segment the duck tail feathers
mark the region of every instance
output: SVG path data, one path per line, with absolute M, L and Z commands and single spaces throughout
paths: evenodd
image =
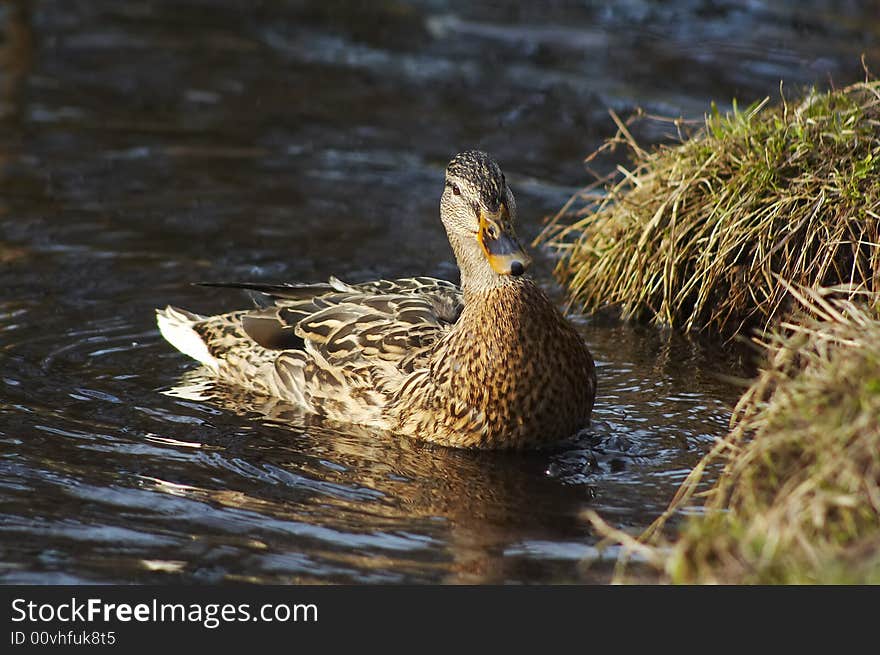
M 157 324 L 160 332 L 167 341 L 181 352 L 212 369 L 216 374 L 219 368 L 219 361 L 210 352 L 203 338 L 194 328 L 195 324 L 205 320 L 205 317 L 172 306 L 168 306 L 163 309 L 156 309 Z

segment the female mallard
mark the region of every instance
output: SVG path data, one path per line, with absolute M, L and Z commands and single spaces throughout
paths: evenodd
M 448 165 L 440 206 L 441 217 L 461 272 L 461 287 L 429 277 L 348 285 L 332 277 L 327 284 L 301 285 L 226 284 L 253 291 L 261 308 L 205 317 L 170 307 L 156 311 L 160 331 L 173 346 L 207 366 L 222 380 L 295 403 L 304 410 L 341 422 L 356 423 L 449 446 L 477 448 L 514 448 L 535 446 L 569 436 L 588 424 L 595 394 L 596 380 L 593 359 L 582 339 L 538 286 L 524 273 L 529 261 L 514 233 L 515 200 L 497 163 L 483 152 L 469 151 L 456 155 Z

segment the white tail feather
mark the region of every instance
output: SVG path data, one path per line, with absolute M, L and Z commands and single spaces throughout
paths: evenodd
M 200 336 L 192 327 L 193 323 L 203 320 L 205 318 L 168 305 L 164 310 L 156 310 L 158 327 L 163 337 L 171 344 L 181 352 L 191 357 L 211 369 L 216 374 L 219 369 L 219 361 L 210 354 L 206 345 Z

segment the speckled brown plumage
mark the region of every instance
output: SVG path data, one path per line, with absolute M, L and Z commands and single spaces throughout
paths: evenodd
M 431 278 L 387 280 L 351 285 L 332 278 L 329 283 L 312 285 L 230 285 L 247 289 L 259 299 L 258 309 L 205 317 L 170 307 L 157 312 L 161 333 L 181 351 L 204 363 L 218 378 L 295 403 L 302 411 L 450 446 L 473 448 L 518 448 L 536 446 L 569 436 L 588 424 L 597 385 L 592 357 L 577 332 L 535 283 L 521 272 L 529 262 L 514 234 L 515 201 L 496 162 L 483 153 L 472 151 L 459 154 L 448 165 L 440 212 L 462 274 L 462 287 Z
M 476 448 L 522 447 L 539 445 L 569 436 L 588 423 L 594 399 L 596 382 L 593 360 L 581 338 L 544 294 L 531 280 L 520 278 L 515 282 L 477 294 L 470 294 L 458 323 L 433 350 L 427 367 L 412 376 L 393 400 L 390 410 L 396 421 L 395 430 L 447 445 Z

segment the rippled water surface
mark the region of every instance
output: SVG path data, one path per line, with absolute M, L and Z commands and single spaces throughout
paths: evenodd
M 597 318 L 573 316 L 596 357 L 600 386 L 591 433 L 546 453 L 465 453 L 318 424 L 291 426 L 289 409 L 215 388 L 202 388 L 193 363 L 160 340 L 152 308 L 171 303 L 201 312 L 220 312 L 247 303 L 237 293 L 193 287 L 192 281 L 363 279 L 421 274 L 457 278 L 437 214 L 443 167 L 455 150 L 478 146 L 498 156 L 519 199 L 522 233 L 530 238 L 588 177 L 581 159 L 614 130 L 607 108 L 699 117 L 711 100 L 751 102 L 786 86 L 851 82 L 862 76 L 859 54 L 877 63 L 880 34 L 875 2 L 726 2 L 721 0 L 527 3 L 383 2 L 25 0 L 0 4 L 0 582 L 561 582 L 606 580 L 614 550 L 600 555 L 583 513 L 593 508 L 614 525 L 637 531 L 662 511 L 682 478 L 725 427 L 738 390 L 718 376 L 742 372 L 740 356 L 713 345 Z M 539 253 L 538 277 L 555 294 L 547 254 Z

